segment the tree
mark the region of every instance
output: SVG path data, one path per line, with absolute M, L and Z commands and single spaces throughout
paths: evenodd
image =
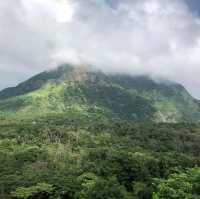
M 54 191 L 54 187 L 52 185 L 45 183 L 39 183 L 35 186 L 27 187 L 20 187 L 15 190 L 17 191 L 12 192 L 11 195 L 13 199 L 51 199 L 53 196 Z
M 152 199 L 199 199 L 200 197 L 200 168 L 194 168 L 184 172 L 180 172 L 170 175 L 168 179 L 164 179 L 158 180 L 157 191 L 153 193 L 153 195 Z
M 129 196 L 124 187 L 120 185 L 114 177 L 108 179 L 104 179 L 101 177 L 99 177 L 92 173 L 86 173 L 82 175 L 78 179 L 81 184 L 81 189 L 79 193 L 77 194 L 77 198 L 82 199 L 127 199 L 129 198 Z

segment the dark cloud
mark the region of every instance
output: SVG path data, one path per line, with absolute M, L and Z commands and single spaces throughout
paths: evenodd
M 198 0 L 185 0 L 185 1 L 194 14 L 200 15 L 200 1 Z

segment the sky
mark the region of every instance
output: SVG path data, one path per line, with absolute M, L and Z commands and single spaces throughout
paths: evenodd
M 27 0 L 8 0 L 4 1 L 0 1 L 0 89 L 15 85 L 40 72 L 51 69 L 64 62 L 80 65 L 90 64 L 106 72 L 115 73 L 123 73 L 135 75 L 148 75 L 154 78 L 163 78 L 183 84 L 193 96 L 200 98 L 200 6 L 200 0 Z

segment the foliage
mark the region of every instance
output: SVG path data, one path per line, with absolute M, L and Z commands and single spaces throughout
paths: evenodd
M 12 197 L 12 198 L 17 199 L 47 199 L 51 197 L 52 194 L 53 196 L 54 189 L 51 185 L 44 183 L 38 183 L 36 186 L 32 186 L 27 188 L 23 187 L 20 187 L 16 189 L 16 191 L 11 193 Z
M 42 117 L 52 115 L 62 114 L 71 118 L 105 118 L 120 119 L 134 121 L 179 122 L 187 121 L 192 122 L 196 122 L 200 120 L 200 109 L 198 101 L 193 98 L 181 85 L 169 82 L 156 82 L 147 77 L 140 76 L 136 77 L 121 75 L 110 75 L 98 72 L 93 72 L 72 67 L 67 64 L 51 71 L 47 71 L 37 75 L 13 88 L 6 89 L 0 92 L 0 116 L 25 119 Z
M 32 190 L 37 190 L 38 183 L 45 182 L 54 189 L 51 197 L 65 199 L 83 199 L 88 198 L 107 199 L 122 198 L 150 199 L 155 191 L 152 185 L 154 178 L 164 179 L 179 169 L 192 168 L 196 166 L 200 166 L 200 148 L 199 144 L 200 140 L 200 126 L 196 124 L 164 124 L 142 123 L 131 123 L 126 121 L 110 120 L 80 120 L 70 119 L 57 115 L 57 117 L 46 117 L 33 120 L 20 120 L 0 119 L 0 198 L 10 199 L 11 195 L 19 196 L 19 194 L 33 194 Z M 43 193 L 41 194 L 39 190 L 38 193 L 43 198 Z
M 122 75 L 108 75 L 98 72 L 94 72 L 73 68 L 69 66 L 63 66 L 55 70 L 44 72 L 13 88 L 8 88 L 0 93 L 0 198 L 5 199 L 15 198 L 28 199 L 42 198 L 77 199 L 131 199 L 170 198 L 171 190 L 176 198 L 199 198 L 198 184 L 199 180 L 197 167 L 200 167 L 200 124 L 176 122 L 195 122 L 200 120 L 199 103 L 191 97 L 183 87 L 177 84 L 156 82 L 147 77 L 133 77 Z M 155 178 L 159 180 L 156 189 L 153 184 Z M 184 173 L 183 170 L 195 168 Z M 151 123 L 157 121 L 166 123 Z M 180 173 L 174 175 L 178 169 Z
M 153 195 L 153 199 L 180 199 L 178 198 L 185 199 L 196 199 L 200 198 L 200 168 L 195 168 L 188 170 L 185 172 L 180 171 L 177 173 L 170 175 L 168 179 L 164 179 L 158 180 L 157 190 Z

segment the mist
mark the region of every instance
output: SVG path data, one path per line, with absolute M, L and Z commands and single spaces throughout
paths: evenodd
M 10 0 L 0 1 L 0 88 L 2 88 L 16 84 L 39 72 L 55 67 L 61 63 L 65 62 L 77 65 L 92 65 L 101 70 L 111 73 L 122 73 L 136 75 L 148 75 L 154 78 L 162 78 L 181 83 L 196 97 L 200 97 L 199 87 L 200 87 L 200 18 L 196 11 L 192 10 L 189 4 L 182 0 L 101 0 L 20 0 L 16 1 Z

